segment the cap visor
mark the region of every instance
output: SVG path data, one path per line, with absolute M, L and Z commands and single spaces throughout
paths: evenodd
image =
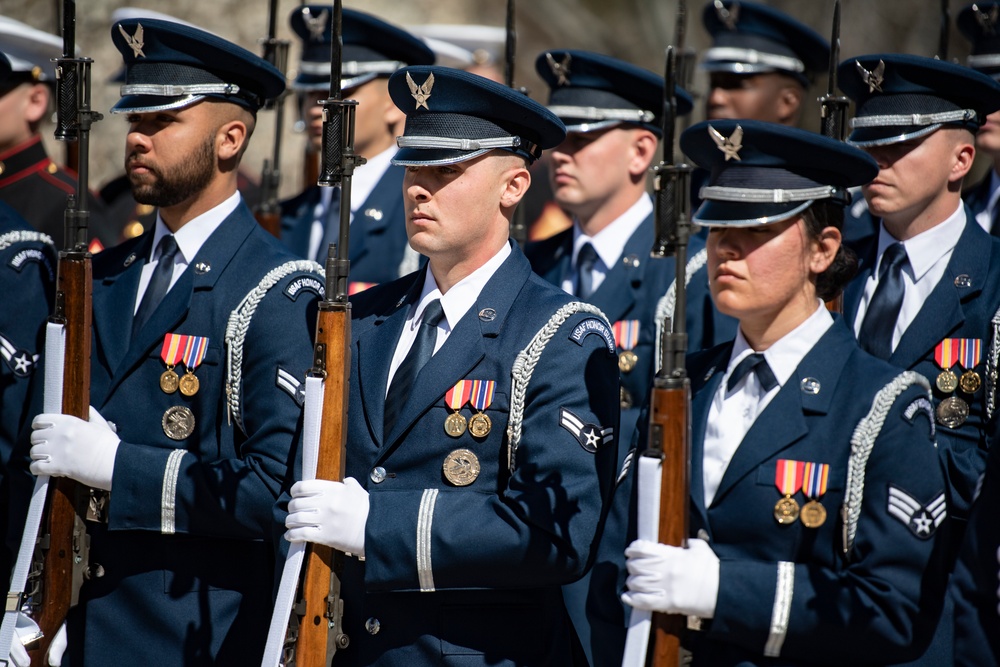
M 392 164 L 399 166 L 429 166 L 453 164 L 469 160 L 489 152 L 494 149 L 483 149 L 472 151 L 466 151 L 455 149 L 432 149 L 400 148 L 392 159 Z
M 729 202 L 705 200 L 693 217 L 693 222 L 707 227 L 751 227 L 771 224 L 783 221 L 798 215 L 809 207 L 814 200 L 802 202 L 776 203 L 757 203 L 751 204 L 736 202 Z
M 180 109 L 191 105 L 204 99 L 205 95 L 190 95 L 179 97 L 173 96 L 127 95 L 120 98 L 118 102 L 109 111 L 114 114 L 127 113 L 150 113 L 159 111 Z

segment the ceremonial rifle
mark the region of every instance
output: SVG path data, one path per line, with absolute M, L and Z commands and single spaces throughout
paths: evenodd
M 950 19 L 949 0 L 941 0 L 941 21 L 939 31 L 939 38 L 937 58 L 943 61 L 947 61 L 948 57 L 949 36 L 950 28 Z
M 69 196 L 64 216 L 66 246 L 59 254 L 55 308 L 51 321 L 64 326 L 65 336 L 62 413 L 89 420 L 91 331 L 91 256 L 88 249 L 89 212 L 87 208 L 89 149 L 89 135 L 92 124 L 103 117 L 90 108 L 92 59 L 75 57 L 75 0 L 63 0 L 63 57 L 57 60 L 57 140 L 77 143 L 79 155 L 77 193 Z M 88 553 L 89 543 L 84 522 L 101 510 L 91 490 L 70 478 L 55 478 L 49 485 L 42 535 L 38 543 L 38 555 L 41 565 L 36 569 L 30 598 L 32 615 L 44 636 L 29 652 L 32 665 L 47 664 L 46 655 L 50 642 L 64 621 L 71 606 L 76 605 L 80 586 L 89 575 Z
M 507 0 L 506 13 L 505 69 L 505 85 L 527 95 L 527 90 L 523 88 L 519 89 L 514 86 L 514 69 L 517 37 L 515 26 L 515 0 Z M 523 249 L 528 239 L 528 230 L 523 202 L 515 208 L 512 216 L 509 235 Z
M 819 98 L 821 117 L 821 135 L 840 141 L 844 141 L 846 134 L 846 112 L 850 102 L 846 97 L 837 94 L 837 70 L 840 48 L 840 34 L 841 4 L 840 0 L 836 0 L 835 4 L 830 45 L 827 94 Z M 829 311 L 843 313 L 843 294 L 841 293 L 825 303 Z M 839 216 L 839 228 L 843 229 L 844 218 L 843 209 L 839 207 L 831 207 L 831 216 Z M 837 223 L 837 219 L 830 222 Z
M 273 109 L 275 113 L 275 129 L 271 157 L 264 160 L 260 187 L 260 200 L 254 212 L 255 217 L 259 225 L 276 237 L 280 237 L 280 208 L 279 201 L 281 142 L 283 132 L 285 100 L 288 93 L 284 91 L 276 98 L 268 102 L 265 108 Z M 268 36 L 264 41 L 263 58 L 284 74 L 287 66 L 289 41 L 277 39 L 277 26 L 278 0 L 269 0 Z
M 686 0 L 678 0 L 677 10 L 675 22 L 675 33 L 674 44 L 676 64 L 676 85 L 685 90 L 690 91 L 690 85 L 695 59 L 694 52 L 685 48 L 686 38 Z
M 311 377 L 324 377 L 323 402 L 318 464 L 315 478 L 340 481 L 344 477 L 350 359 L 350 304 L 348 299 L 349 245 L 352 176 L 355 168 L 365 163 L 365 159 L 354 152 L 356 100 L 342 100 L 341 83 L 342 51 L 342 0 L 334 0 L 330 95 L 323 103 L 322 161 L 318 186 L 341 187 L 340 226 L 338 243 L 329 246 L 326 262 L 326 294 L 319 306 L 315 340 L 313 368 L 309 372 Z M 299 618 L 293 658 L 296 667 L 326 667 L 338 648 L 345 648 L 350 641 L 342 626 L 343 602 L 340 596 L 340 578 L 344 554 L 325 545 L 309 544 L 306 551 L 296 614 Z
M 676 59 L 674 47 L 667 47 L 663 110 L 663 159 L 655 169 L 656 235 L 651 255 L 655 257 L 675 256 L 676 297 L 673 318 L 664 317 L 661 346 L 663 363 L 655 376 L 651 393 L 648 447 L 641 456 L 657 458 L 661 461 L 658 537 L 660 543 L 685 547 L 688 529 L 690 457 L 690 382 L 687 376 L 685 360 L 687 337 L 685 316 L 687 247 L 691 229 L 689 214 L 689 179 L 692 168 L 683 162 L 676 163 L 674 155 L 676 113 Z M 679 665 L 680 640 L 686 621 L 683 616 L 654 613 L 646 663 L 658 667 L 674 667 Z

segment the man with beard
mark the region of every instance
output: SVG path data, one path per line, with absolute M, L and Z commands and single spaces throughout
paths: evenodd
M 272 506 L 287 477 L 302 418 L 298 384 L 311 362 L 316 298 L 323 288 L 311 262 L 297 260 L 256 223 L 237 190 L 237 169 L 254 126 L 256 110 L 284 89 L 282 73 L 250 52 L 197 28 L 153 19 L 116 22 L 111 35 L 128 69 L 120 101 L 111 109 L 128 119 L 125 166 L 137 201 L 159 207 L 154 229 L 98 256 L 93 265 L 93 339 L 90 421 L 50 413 L 35 418 L 31 440 L 31 472 L 73 478 L 90 488 L 99 519 L 88 522 L 91 572 L 100 573 L 81 585 L 78 604 L 67 617 L 67 656 L 71 665 L 140 664 L 170 666 L 201 664 L 249 665 L 260 662 L 271 607 L 274 558 L 271 537 Z

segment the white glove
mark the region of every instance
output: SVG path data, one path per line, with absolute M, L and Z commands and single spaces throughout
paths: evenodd
M 642 540 L 634 541 L 625 551 L 628 576 L 626 583 L 629 590 L 622 595 L 622 601 L 635 608 L 651 611 L 711 618 L 714 616 L 718 595 L 720 575 L 719 559 L 706 541 L 699 539 L 689 539 L 687 548 L 675 547 Z
M 10 663 L 15 667 L 30 667 L 30 658 L 24 644 L 30 644 L 42 636 L 38 624 L 23 612 L 19 612 L 17 616 L 15 627 L 15 634 L 11 643 L 9 659 Z
M 90 487 L 111 491 L 115 457 L 120 440 L 108 422 L 91 405 L 89 421 L 62 414 L 41 414 L 35 417 L 32 426 L 30 457 L 33 461 L 29 467 L 33 474 L 72 478 Z
M 369 495 L 354 478 L 348 477 L 343 483 L 325 480 L 300 481 L 294 484 L 290 491 L 292 498 L 288 505 L 285 539 L 291 542 L 312 542 L 326 545 L 353 555 L 364 556 L 365 527 L 369 511 Z
M 61 662 L 67 646 L 67 636 L 66 625 L 64 621 L 50 643 L 47 655 L 47 662 L 50 667 L 61 667 Z

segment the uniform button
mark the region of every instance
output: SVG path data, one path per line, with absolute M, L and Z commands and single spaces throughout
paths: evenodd
M 376 618 L 372 617 L 367 619 L 365 623 L 365 627 L 368 633 L 372 635 L 376 635 L 380 630 L 380 621 Z
M 378 484 L 382 482 L 387 477 L 386 471 L 383 467 L 379 466 L 372 469 L 370 473 L 370 478 L 374 483 Z

